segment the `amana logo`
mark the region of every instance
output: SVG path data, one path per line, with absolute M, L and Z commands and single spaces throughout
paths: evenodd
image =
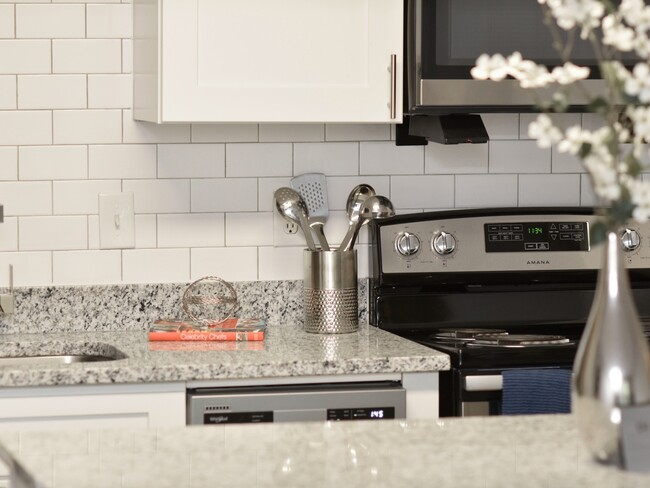
M 528 260 L 527 263 L 527 265 L 549 265 L 550 263 L 550 261 L 546 260 Z

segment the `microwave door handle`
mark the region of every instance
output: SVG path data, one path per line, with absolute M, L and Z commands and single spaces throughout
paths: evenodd
M 390 59 L 390 66 L 389 68 L 391 81 L 390 102 L 390 118 L 395 120 L 396 116 L 397 96 L 397 58 L 396 54 L 391 54 Z
M 479 392 L 494 391 L 501 391 L 503 388 L 503 379 L 501 375 L 472 375 L 464 377 L 464 387 L 465 391 Z

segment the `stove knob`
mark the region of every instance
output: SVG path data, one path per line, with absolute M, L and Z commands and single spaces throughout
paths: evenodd
M 433 251 L 439 255 L 447 255 L 453 252 L 456 248 L 456 241 L 455 237 L 451 234 L 446 232 L 441 232 L 434 236 L 432 243 L 432 247 Z
M 398 235 L 395 242 L 395 246 L 398 253 L 404 256 L 411 256 L 415 254 L 419 251 L 420 247 L 420 239 L 414 234 L 407 232 L 403 232 Z
M 639 234 L 636 230 L 627 228 L 621 233 L 620 237 L 623 248 L 627 251 L 631 251 L 635 250 L 639 247 L 640 243 L 640 238 Z

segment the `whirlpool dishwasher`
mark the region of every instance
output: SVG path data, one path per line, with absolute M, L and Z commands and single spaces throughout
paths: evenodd
M 398 381 L 381 381 L 361 383 L 328 383 L 322 384 L 211 388 L 203 388 L 189 389 L 187 395 L 187 424 L 212 424 L 344 420 L 371 420 L 397 418 L 406 418 L 406 391 Z

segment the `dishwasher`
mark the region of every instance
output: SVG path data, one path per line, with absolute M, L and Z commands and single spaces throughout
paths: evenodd
M 370 420 L 406 418 L 406 391 L 399 381 L 380 381 L 376 382 L 308 384 L 304 385 L 277 385 L 246 387 L 205 388 L 187 389 L 187 424 L 215 424 L 312 421 Z

